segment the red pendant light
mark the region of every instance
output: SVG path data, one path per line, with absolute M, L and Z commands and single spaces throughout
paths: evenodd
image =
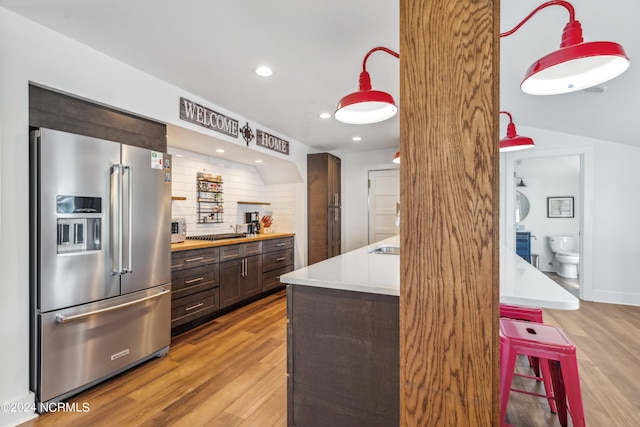
M 399 58 L 399 53 L 383 47 L 376 47 L 368 52 L 363 61 L 363 70 L 360 75 L 359 82 L 359 91 L 355 92 L 344 97 L 339 102 L 335 114 L 336 119 L 342 122 L 352 124 L 366 124 L 378 122 L 386 120 L 394 116 L 398 109 L 392 96 L 385 92 L 372 90 L 370 76 L 366 69 L 366 64 L 367 60 L 372 53 L 381 50 Z
M 629 67 L 630 61 L 621 45 L 616 43 L 603 41 L 584 43 L 582 36 L 582 30 L 580 22 L 576 20 L 574 8 L 567 0 L 552 0 L 542 4 L 535 9 L 510 31 L 500 33 L 500 37 L 506 37 L 514 33 L 535 14 L 546 7 L 557 5 L 567 8 L 570 16 L 563 32 L 560 49 L 539 59 L 529 67 L 521 84 L 521 88 L 526 94 L 547 95 L 567 93 L 599 85 L 620 75 Z M 381 50 L 399 59 L 399 53 L 384 47 L 376 47 L 367 53 L 363 61 L 363 69 L 360 75 L 358 91 L 342 98 L 338 104 L 335 114 L 336 119 L 344 123 L 357 124 L 368 124 L 382 121 L 394 116 L 398 109 L 392 96 L 385 92 L 372 90 L 370 76 L 366 69 L 366 61 L 372 53 Z
M 509 123 L 507 129 L 507 135 L 500 140 L 500 152 L 507 152 L 533 148 L 535 145 L 532 139 L 528 137 L 524 136 L 517 135 L 515 126 L 512 120 L 511 114 L 505 111 L 500 111 L 500 114 L 506 114 L 509 118 Z
M 575 19 L 575 12 L 573 7 L 568 1 L 560 0 L 552 0 L 539 6 L 511 30 L 500 34 L 500 37 L 506 37 L 514 33 L 537 12 L 549 6 L 557 5 L 565 7 L 569 13 L 569 21 L 564 28 L 560 49 L 551 53 L 536 61 L 529 67 L 521 84 L 521 90 L 526 93 L 536 95 L 552 95 L 572 92 L 599 85 L 620 75 L 629 67 L 630 61 L 621 45 L 613 42 L 600 41 L 584 43 L 582 36 L 582 28 L 580 22 Z

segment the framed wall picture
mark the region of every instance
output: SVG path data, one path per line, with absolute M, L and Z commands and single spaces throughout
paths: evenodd
M 569 196 L 567 197 L 547 197 L 547 218 L 574 218 L 574 197 Z

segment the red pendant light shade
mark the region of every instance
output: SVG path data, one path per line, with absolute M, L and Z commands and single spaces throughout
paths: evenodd
M 575 19 L 575 12 L 573 7 L 569 2 L 561 0 L 553 0 L 540 5 L 515 27 L 511 30 L 500 34 L 500 37 L 506 37 L 514 33 L 535 14 L 542 9 L 554 5 L 564 6 L 569 12 L 569 21 L 564 28 L 560 49 L 541 58 L 529 67 L 521 84 L 522 91 L 529 94 L 538 95 L 552 95 L 572 92 L 595 86 L 617 77 L 629 67 L 630 62 L 622 46 L 616 43 L 603 41 L 584 43 L 582 36 L 582 28 L 580 22 Z
M 400 151 L 396 152 L 393 158 L 393 163 L 400 164 Z
M 339 102 L 335 114 L 336 119 L 342 122 L 352 124 L 366 124 L 378 122 L 386 120 L 394 116 L 398 110 L 392 96 L 385 92 L 372 90 L 370 76 L 366 69 L 366 62 L 370 55 L 376 51 L 381 50 L 399 58 L 399 53 L 383 47 L 376 47 L 367 53 L 363 61 L 363 70 L 360 75 L 359 82 L 359 91 L 355 92 L 344 97 Z
M 533 148 L 535 145 L 532 139 L 528 137 L 524 136 L 517 135 L 515 126 L 512 120 L 511 114 L 505 111 L 500 111 L 500 114 L 506 114 L 509 118 L 509 123 L 507 129 L 507 135 L 500 140 L 500 152 L 507 152 Z

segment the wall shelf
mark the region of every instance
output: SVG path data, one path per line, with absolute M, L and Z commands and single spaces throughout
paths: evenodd
M 238 201 L 237 204 L 254 205 L 269 205 L 272 203 L 268 202 L 252 201 Z
M 198 217 L 197 224 L 214 223 L 223 223 L 223 197 L 222 181 L 221 177 L 211 178 L 203 178 L 197 177 L 197 211 Z
M 172 195 L 171 200 L 186 200 L 186 197 L 180 196 L 173 196 Z

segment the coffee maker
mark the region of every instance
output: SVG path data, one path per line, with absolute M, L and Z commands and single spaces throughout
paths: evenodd
M 247 234 L 259 234 L 260 230 L 260 225 L 259 212 L 245 212 L 245 222 L 247 225 Z

